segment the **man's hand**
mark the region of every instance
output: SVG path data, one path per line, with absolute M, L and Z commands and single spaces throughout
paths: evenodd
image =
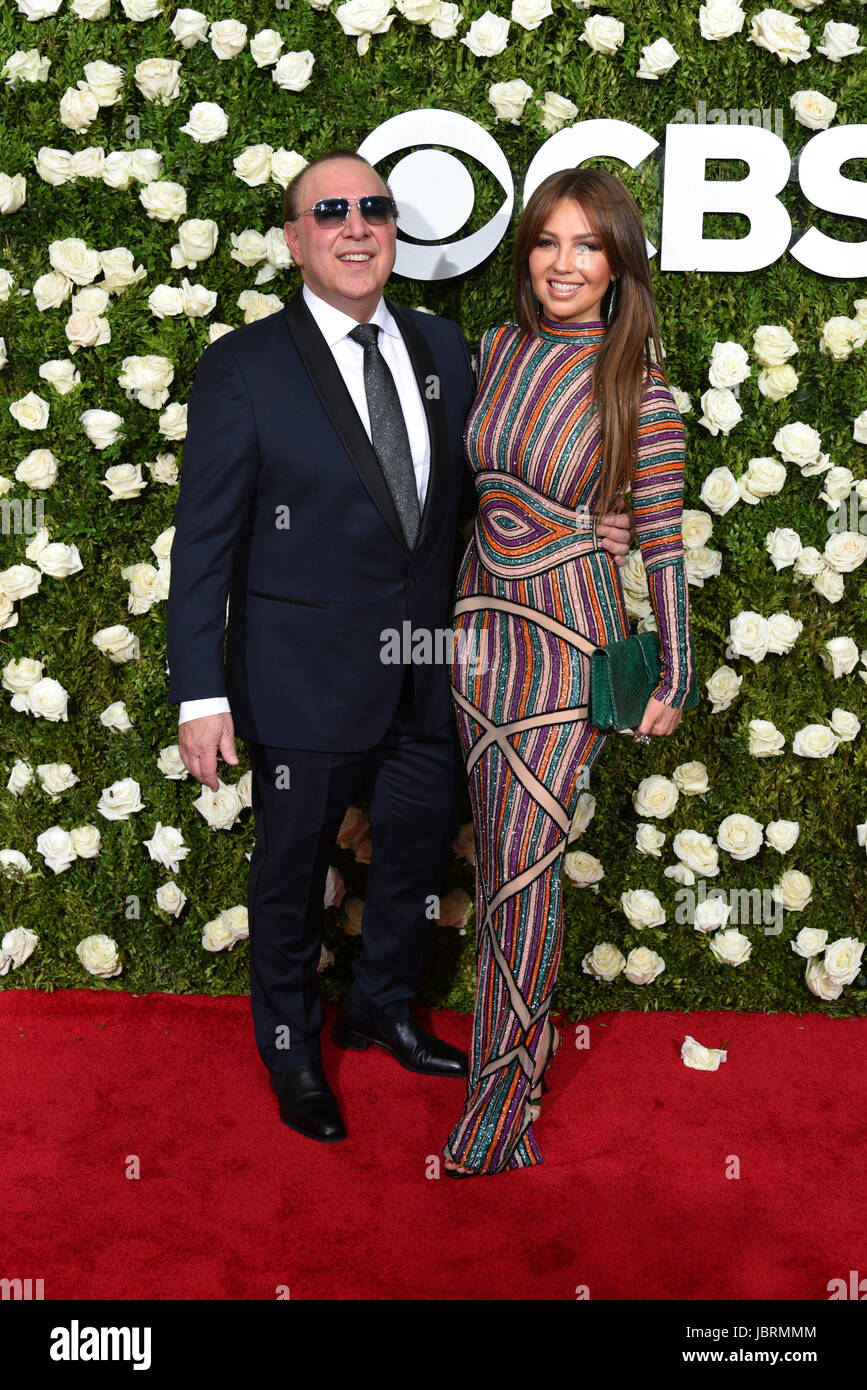
M 223 712 L 186 720 L 179 725 L 178 734 L 179 753 L 184 766 L 201 783 L 216 792 L 218 788 L 216 765 L 218 749 L 226 763 L 237 764 L 239 760 L 235 748 L 232 714 Z
M 624 567 L 626 558 L 634 540 L 634 516 L 630 508 L 618 513 L 608 513 L 598 520 L 596 529 L 601 548 L 605 549 L 611 553 L 618 567 Z

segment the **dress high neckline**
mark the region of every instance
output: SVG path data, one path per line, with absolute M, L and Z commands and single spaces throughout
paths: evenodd
M 540 311 L 538 317 L 541 335 L 546 338 L 564 341 L 585 341 L 591 343 L 599 343 L 604 336 L 608 326 L 607 320 L 590 320 L 583 322 L 570 322 L 562 323 L 552 320 Z

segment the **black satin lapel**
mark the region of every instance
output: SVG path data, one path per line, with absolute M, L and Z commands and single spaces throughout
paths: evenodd
M 386 300 L 386 304 L 396 321 L 404 338 L 413 368 L 426 415 L 430 440 L 430 469 L 424 509 L 417 546 L 425 540 L 435 522 L 441 496 L 447 456 L 446 416 L 441 396 L 442 384 L 430 346 L 414 319 L 403 306 Z
M 330 349 L 321 333 L 300 292 L 284 305 L 284 316 L 304 366 L 328 416 L 367 492 L 399 543 L 406 549 L 406 542 L 393 499 L 378 459 Z

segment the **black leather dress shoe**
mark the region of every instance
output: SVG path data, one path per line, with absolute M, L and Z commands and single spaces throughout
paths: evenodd
M 372 1043 L 384 1047 L 408 1070 L 419 1073 L 444 1076 L 466 1076 L 468 1069 L 467 1054 L 422 1029 L 414 1017 L 404 1020 L 394 1020 L 381 1015 L 371 1016 L 351 1007 L 340 1012 L 335 1022 L 332 1035 L 334 1042 L 341 1047 L 364 1051 Z
M 281 1120 L 289 1127 L 306 1137 L 323 1142 L 332 1142 L 346 1138 L 346 1132 L 337 1100 L 326 1080 L 321 1061 L 315 1061 L 283 1071 L 269 1071 L 271 1085 L 278 1097 Z

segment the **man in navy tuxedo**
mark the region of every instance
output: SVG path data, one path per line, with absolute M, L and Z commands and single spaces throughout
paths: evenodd
M 382 298 L 396 256 L 396 211 L 388 187 L 367 160 L 340 149 L 314 159 L 286 188 L 284 234 L 304 284 L 280 312 L 224 335 L 204 350 L 192 388 L 175 525 L 167 616 L 168 701 L 180 704 L 178 745 L 184 765 L 202 783 L 217 790 L 216 758 L 237 764 L 234 735 L 249 740 L 256 835 L 248 882 L 251 999 L 256 1043 L 278 1098 L 282 1121 L 309 1138 L 334 1142 L 346 1134 L 339 1106 L 323 1072 L 319 1040 L 323 1019 L 318 976 L 325 881 L 332 847 L 347 807 L 362 784 L 368 796 L 373 843 L 359 953 L 333 1036 L 344 1048 L 384 1047 L 412 1072 L 464 1077 L 467 1055 L 423 1030 L 410 1009 L 423 969 L 431 916 L 457 820 L 460 759 L 446 662 L 396 664 L 386 658 L 388 632 L 435 635 L 449 628 L 457 533 L 469 477 L 463 461 L 462 430 L 476 387 L 467 345 L 457 325 Z M 598 533 L 620 563 L 628 550 L 628 520 L 607 518 Z

